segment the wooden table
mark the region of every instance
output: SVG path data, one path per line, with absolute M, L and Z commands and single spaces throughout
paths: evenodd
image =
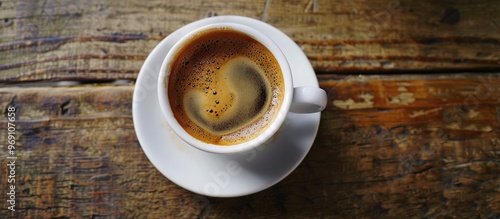
M 0 162 L 1 218 L 328 218 L 500 218 L 500 2 L 495 0 L 470 1 L 396 0 L 365 1 L 361 0 L 296 0 L 146 1 L 132 0 L 114 1 L 0 0 Z M 246 16 L 262 20 L 282 30 L 303 49 L 316 71 L 321 87 L 328 92 L 328 108 L 323 112 L 318 136 L 309 154 L 294 172 L 275 186 L 253 195 L 230 199 L 206 197 L 189 192 L 172 183 L 154 168 L 139 145 L 133 126 L 131 108 L 135 80 L 146 56 L 168 34 L 186 24 L 206 17 L 231 14 Z M 9 135 L 15 136 L 15 165 L 10 165 Z M 8 210 L 11 186 L 15 186 L 15 212 Z M 15 118 L 15 133 L 9 134 L 9 121 Z

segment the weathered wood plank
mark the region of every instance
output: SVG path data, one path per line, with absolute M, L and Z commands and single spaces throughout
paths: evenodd
M 0 90 L 1 109 L 11 106 L 16 107 L 17 140 L 17 168 L 18 204 L 16 218 L 46 218 L 53 217 L 90 218 L 95 217 L 136 218 L 140 217 L 157 218 L 166 215 L 198 214 L 194 209 L 196 202 L 188 202 L 176 207 L 179 202 L 168 199 L 185 199 L 190 201 L 199 197 L 181 189 L 171 183 L 159 173 L 148 161 L 137 142 L 131 115 L 131 99 L 133 87 L 107 87 L 97 88 L 91 87 L 69 88 L 4 88 Z M 7 149 L 2 147 L 0 160 L 5 161 Z M 3 202 L 1 215 L 7 215 L 7 206 Z M 1 127 L 6 127 L 6 115 L 2 114 Z M 5 180 L 6 171 L 3 167 L 0 174 Z M 2 180 L 2 189 L 7 186 L 6 181 Z M 7 139 L 2 134 L 1 143 Z M 170 209 L 166 214 L 162 209 Z
M 248 0 L 200 1 L 145 1 L 130 0 L 113 2 L 105 1 L 80 1 L 62 2 L 54 0 L 41 1 L 27 0 L 3 0 L 0 9 L 0 58 L 0 81 L 79 80 L 108 80 L 123 79 L 134 80 L 145 58 L 158 42 L 171 32 L 186 24 L 209 16 L 220 15 L 241 15 L 263 20 L 282 30 L 300 45 L 318 72 L 358 72 L 410 70 L 414 71 L 461 70 L 474 71 L 488 69 L 500 69 L 500 21 L 497 15 L 500 14 L 500 2 L 494 0 L 449 2 L 384 0 L 370 1 L 319 1 L 315 6 L 311 0 L 252 1 Z
M 138 144 L 132 124 L 131 107 L 133 86 L 71 87 L 33 87 L 29 89 L 12 87 L 0 88 L 0 127 L 6 127 L 6 110 L 9 105 L 17 108 L 17 185 L 19 207 L 15 214 L 19 218 L 73 217 L 154 218 L 208 217 L 212 218 L 243 217 L 261 218 L 280 217 L 292 218 L 317 217 L 433 217 L 494 218 L 500 216 L 500 195 L 497 188 L 500 183 L 500 77 L 496 74 L 466 75 L 452 75 L 446 79 L 437 75 L 369 76 L 320 76 L 320 86 L 328 91 L 329 105 L 322 115 L 320 131 L 312 149 L 302 164 L 288 177 L 277 185 L 257 194 L 239 198 L 224 199 L 204 197 L 185 191 L 167 180 L 151 165 Z M 6 168 L 0 168 L 0 188 L 6 188 Z M 0 162 L 5 163 L 7 148 L 3 145 L 0 149 Z M 6 202 L 1 203 L 0 215 L 9 215 Z M 0 142 L 6 142 L 6 136 L 0 133 Z

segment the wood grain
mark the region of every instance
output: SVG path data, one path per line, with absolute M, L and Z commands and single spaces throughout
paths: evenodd
M 97 0 L 64 2 L 56 0 L 1 0 L 0 13 L 0 82 L 38 81 L 57 80 L 102 81 L 121 79 L 134 80 L 145 58 L 158 42 L 173 31 L 186 24 L 209 16 L 226 15 L 240 15 L 262 20 L 280 29 L 293 39 L 304 51 L 318 72 L 328 72 L 349 73 L 391 71 L 395 72 L 484 71 L 498 71 L 500 62 L 500 20 L 497 16 L 500 12 L 500 2 L 493 0 L 471 1 L 411 1 L 389 0 L 365 1 L 361 0 L 345 1 L 285 0 L 263 1 L 238 0 L 208 1 L 167 1 L 159 0 L 147 1 L 127 0 L 114 2 Z
M 395 0 L 351 1 L 305 0 L 232 0 L 208 1 L 182 0 L 120 1 L 0 0 L 0 163 L 7 164 L 7 145 L 8 107 L 16 107 L 16 212 L 7 211 L 8 204 L 4 199 L 0 205 L 0 218 L 500 218 L 500 17 L 500 2 L 492 0 L 470 1 Z M 243 197 L 226 199 L 206 197 L 189 192 L 172 183 L 153 167 L 139 145 L 133 125 L 131 109 L 134 82 L 146 57 L 163 38 L 186 24 L 209 16 L 240 15 L 261 20 L 278 28 L 294 40 L 305 53 L 316 71 L 322 88 L 328 92 L 328 105 L 322 116 L 319 134 L 308 156 L 292 174 L 276 185 L 259 193 Z M 26 82 L 73 81 L 83 84 L 76 86 L 45 87 Z M 0 191 L 7 191 L 9 168 L 0 168 Z M 121 85 L 107 83 L 115 80 L 127 80 Z
M 500 195 L 498 191 L 500 166 L 500 77 L 496 74 L 454 74 L 447 77 L 430 74 L 424 75 L 319 76 L 320 86 L 328 92 L 328 107 L 322 114 L 320 130 L 312 149 L 301 165 L 289 176 L 275 186 L 253 195 L 227 199 L 205 197 L 191 193 L 177 186 L 161 175 L 146 158 L 135 136 L 131 113 L 133 86 L 33 87 L 29 88 L 9 87 L 0 88 L 0 127 L 6 127 L 6 109 L 10 106 L 16 107 L 16 117 L 18 146 L 17 185 L 19 207 L 14 216 L 18 218 L 168 218 L 320 218 L 329 217 L 350 218 L 354 217 L 393 218 L 399 217 L 458 218 L 495 218 L 500 216 Z M 0 188 L 6 188 L 6 168 L 0 168 Z M 0 215 L 10 215 L 3 201 L 0 207 Z M 0 153 L 3 164 L 7 155 L 6 148 L 1 146 Z M 6 142 L 6 135 L 0 134 L 0 142 Z

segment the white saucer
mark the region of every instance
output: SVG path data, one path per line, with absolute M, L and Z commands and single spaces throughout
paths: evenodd
M 194 148 L 188 145 L 175 135 L 168 125 L 161 112 L 158 101 L 156 86 L 160 67 L 164 58 L 175 42 L 192 30 L 208 24 L 223 22 L 230 22 L 244 24 L 254 28 L 260 30 L 277 43 L 289 61 L 292 70 L 294 86 L 313 86 L 318 87 L 318 82 L 312 66 L 303 52 L 290 38 L 277 29 L 261 21 L 249 18 L 236 16 L 220 16 L 200 20 L 189 24 L 172 33 L 158 44 L 147 58 L 139 73 L 135 87 L 132 104 L 134 125 L 138 139 L 146 155 L 153 164 L 163 175 L 176 184 L 186 189 L 199 194 L 216 197 L 233 197 L 251 194 L 267 188 L 279 182 L 293 171 L 305 157 L 312 145 L 317 133 L 320 119 L 320 113 L 306 114 L 299 114 L 289 113 L 284 124 L 270 142 L 244 154 L 228 155 L 211 154 Z

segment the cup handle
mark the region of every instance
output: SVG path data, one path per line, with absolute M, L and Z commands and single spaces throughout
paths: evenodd
M 292 103 L 290 109 L 291 112 L 298 113 L 313 113 L 322 111 L 326 107 L 327 103 L 327 97 L 326 93 L 323 89 L 316 87 L 306 86 L 301 87 L 295 87 L 294 89 Z

